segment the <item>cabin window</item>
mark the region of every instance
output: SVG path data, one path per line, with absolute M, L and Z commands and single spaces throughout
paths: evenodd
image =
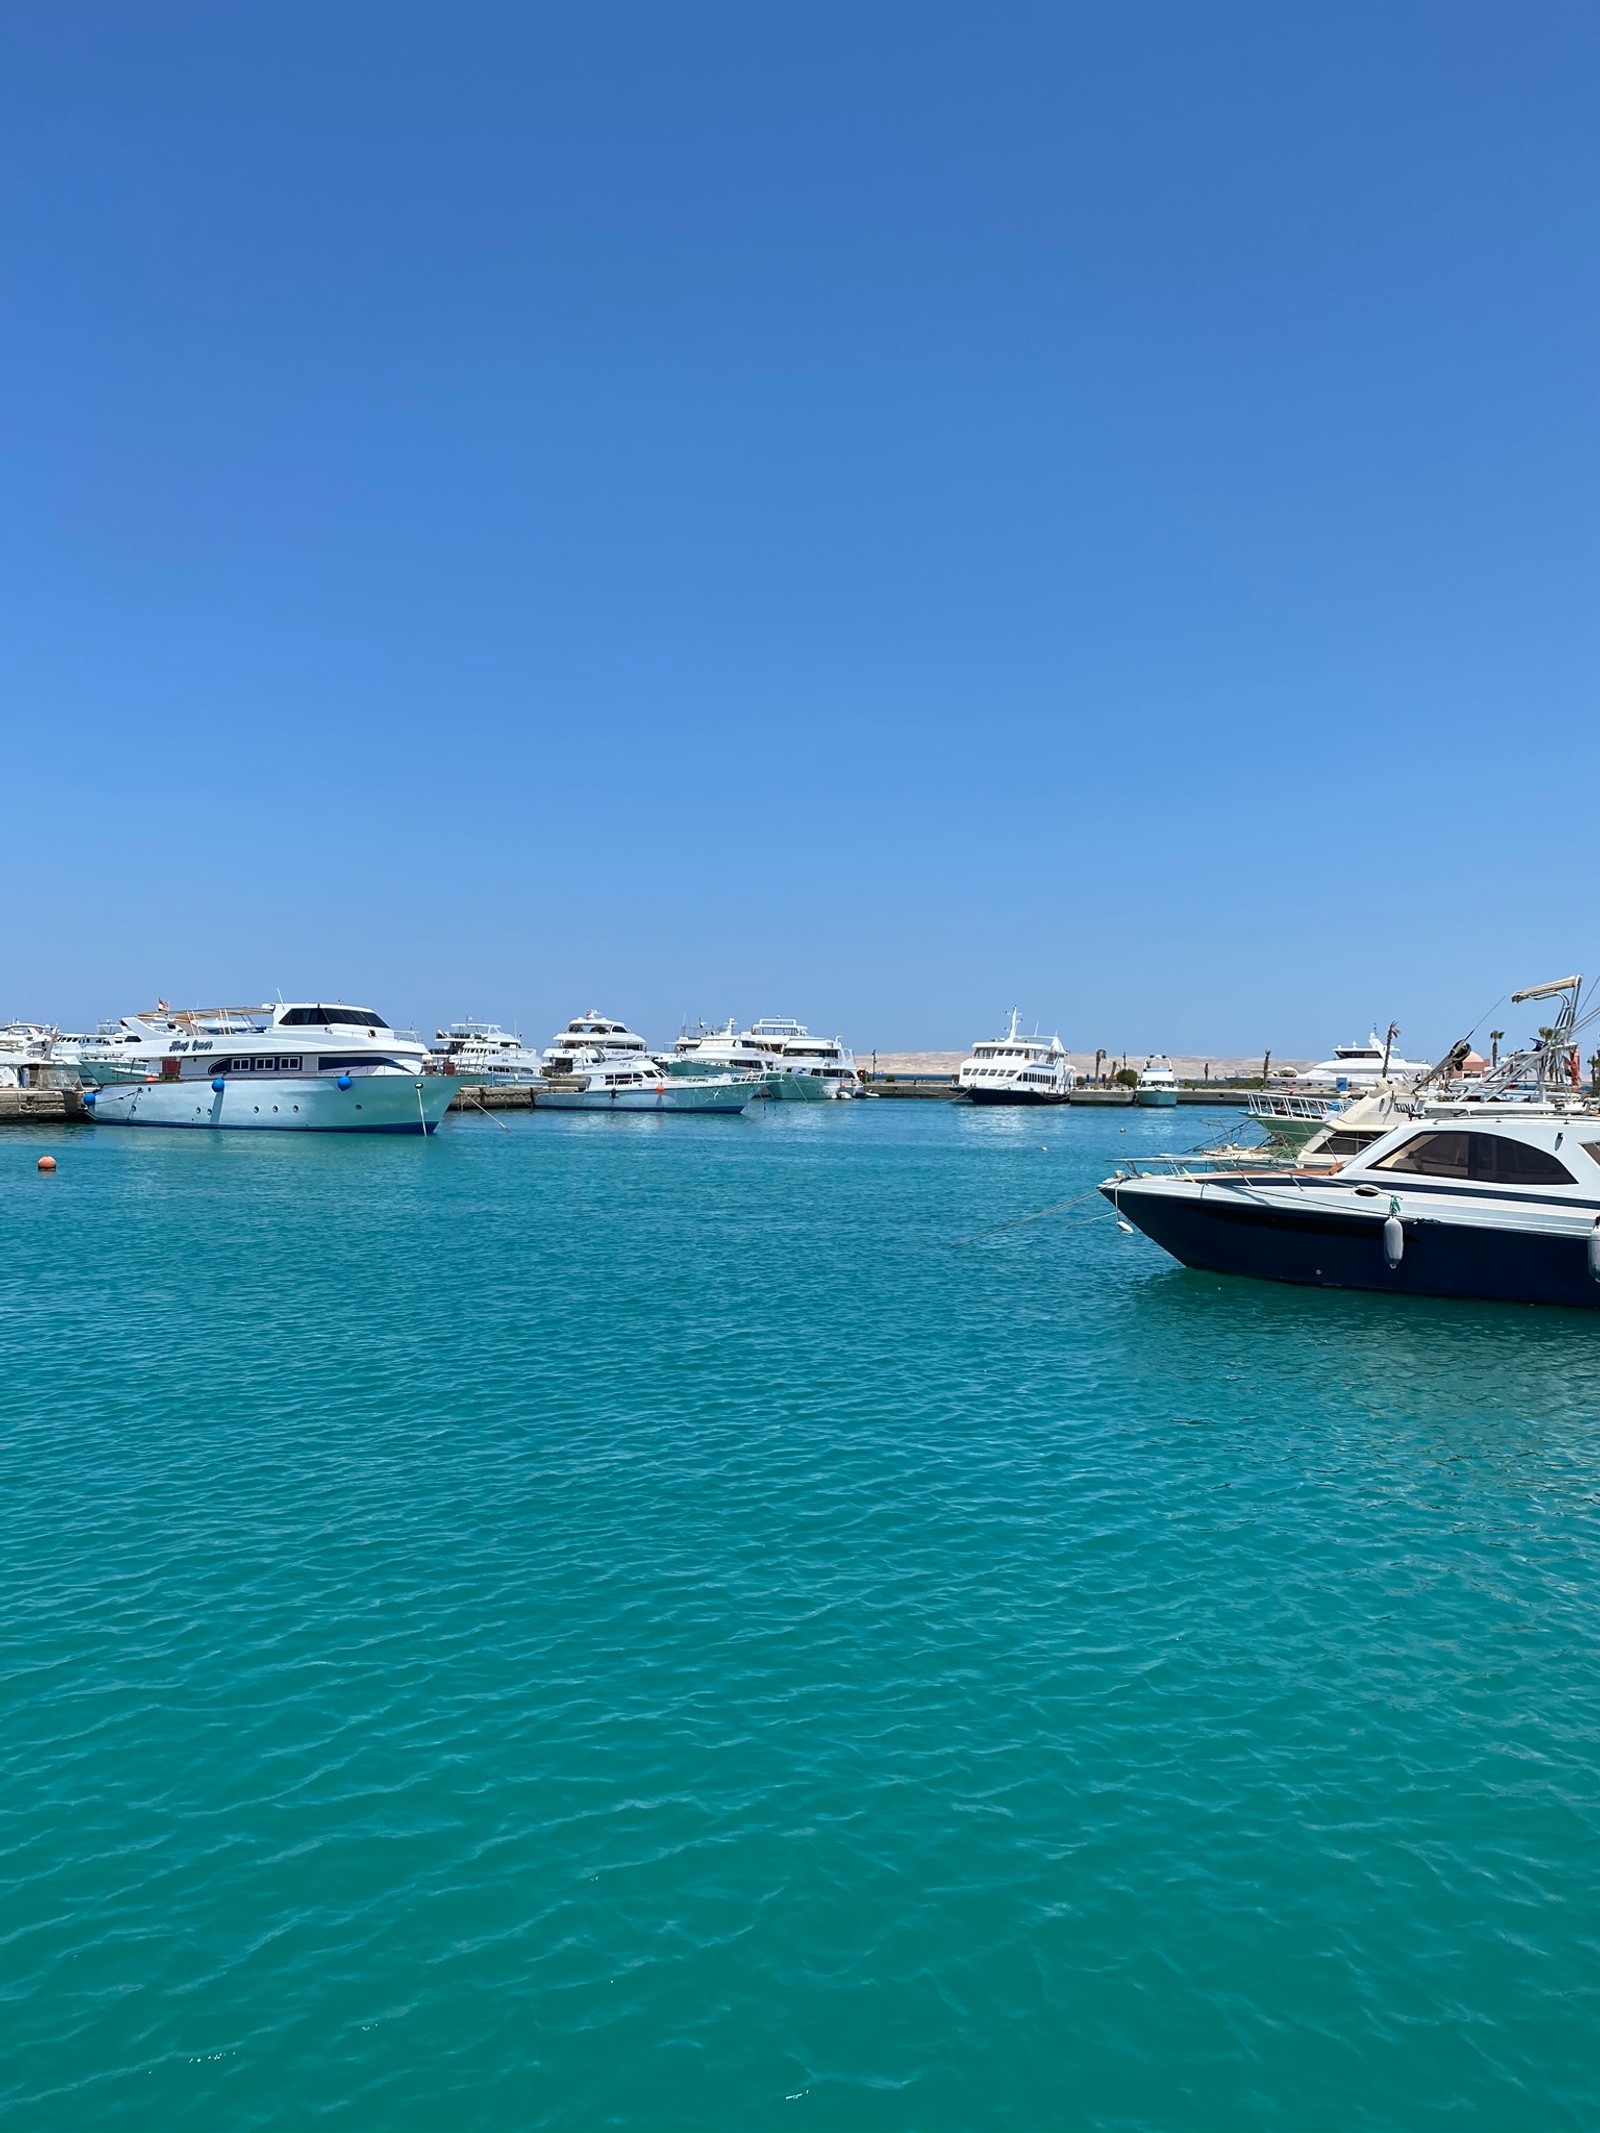
M 1600 1164 L 1600 1142 L 1587 1142 L 1580 1144 L 1583 1150 L 1595 1163 Z
M 255 1061 L 255 1070 L 259 1072 L 265 1072 L 270 1070 L 273 1063 L 271 1059 L 266 1057 L 258 1057 Z
M 1571 1173 L 1553 1154 L 1520 1141 L 1484 1133 L 1436 1132 L 1418 1136 L 1372 1166 L 1378 1170 L 1509 1185 L 1546 1184 L 1565 1185 L 1574 1182 Z

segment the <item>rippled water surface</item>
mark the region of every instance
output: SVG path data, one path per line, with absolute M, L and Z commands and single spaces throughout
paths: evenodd
M 1183 1273 L 1095 1206 L 998 1228 L 1083 1190 L 1127 1148 L 1198 1137 L 1204 1114 L 997 1114 L 888 1102 L 773 1109 L 760 1119 L 453 1119 L 431 1144 L 42 1128 L 0 1140 L 0 1600 L 0 2122 L 14 2127 L 1275 2128 L 1593 2127 L 1600 2116 L 1600 1325 L 1585 1315 L 1300 1292 Z

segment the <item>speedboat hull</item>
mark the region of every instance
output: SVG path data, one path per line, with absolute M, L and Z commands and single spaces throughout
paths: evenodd
M 1513 1224 L 1502 1208 L 1488 1220 L 1442 1205 L 1423 1214 L 1408 1206 L 1400 1222 L 1402 1249 L 1393 1263 L 1384 1237 L 1390 1202 L 1381 1194 L 1363 1203 L 1338 1189 L 1335 1181 L 1297 1175 L 1292 1184 L 1235 1174 L 1225 1179 L 1124 1179 L 1108 1181 L 1099 1188 L 1118 1213 L 1190 1268 L 1293 1284 L 1448 1298 L 1600 1308 L 1600 1283 L 1590 1271 L 1591 1210 L 1553 1216 L 1538 1211 Z
M 336 1077 L 272 1077 L 266 1080 L 226 1080 L 220 1090 L 203 1078 L 106 1083 L 85 1094 L 95 1123 L 109 1125 L 214 1129 L 410 1134 L 435 1132 L 460 1084 L 455 1077 L 437 1074 L 365 1073 L 339 1077 L 348 1083 L 341 1088 Z

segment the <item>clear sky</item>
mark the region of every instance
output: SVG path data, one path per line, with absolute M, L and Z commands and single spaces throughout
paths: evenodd
M 1600 965 L 1594 898 L 1600 480 L 1600 11 L 1581 5 L 1014 4 L 332 0 L 16 0 L 0 25 L 0 827 L 5 879 L 0 1011 L 81 1023 L 150 1002 L 342 992 L 403 1020 L 493 1014 L 538 1036 L 591 1005 L 666 1039 L 684 1016 L 793 1012 L 861 1047 L 964 1044 L 1017 1003 L 1072 1044 L 1317 1054 L 1393 1014 L 1409 1049 L 1439 1047 L 1512 986 Z

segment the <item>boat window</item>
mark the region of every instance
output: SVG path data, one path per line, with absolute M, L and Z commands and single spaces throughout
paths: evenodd
M 1553 1154 L 1519 1140 L 1484 1133 L 1436 1132 L 1418 1136 L 1372 1166 L 1379 1170 L 1510 1185 L 1541 1184 L 1567 1185 L 1573 1182 L 1572 1174 Z
M 258 1057 L 255 1061 L 255 1070 L 259 1072 L 269 1071 L 273 1063 L 271 1059 L 266 1057 Z
M 1586 1142 L 1581 1144 L 1583 1150 L 1595 1163 L 1600 1164 L 1600 1142 Z
M 1468 1176 L 1468 1135 L 1460 1132 L 1433 1132 L 1417 1136 L 1374 1165 L 1374 1169 L 1455 1178 L 1465 1181 Z

